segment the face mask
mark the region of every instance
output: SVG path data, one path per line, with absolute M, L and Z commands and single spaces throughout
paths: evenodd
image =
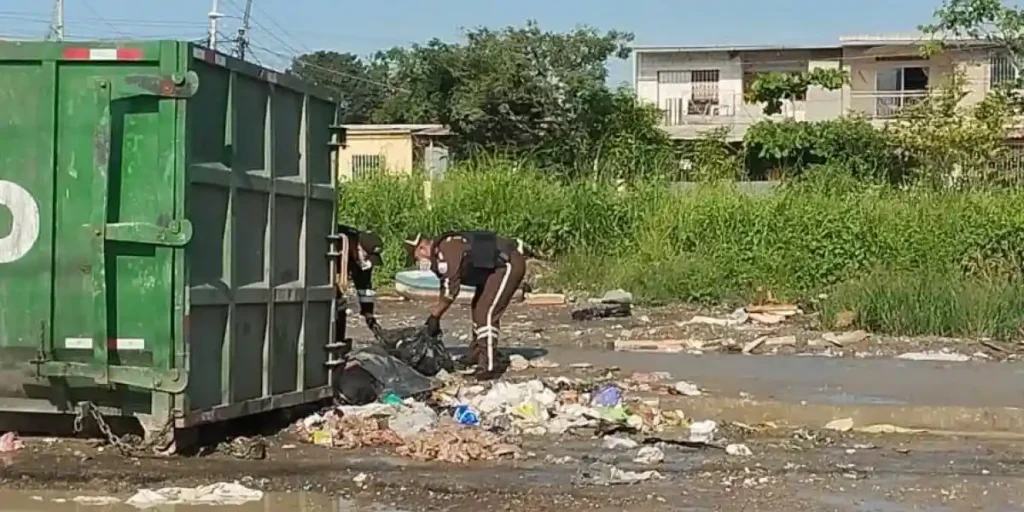
M 357 246 L 357 261 L 361 269 L 365 271 L 371 269 L 373 265 L 371 261 L 367 257 L 365 250 L 361 246 Z

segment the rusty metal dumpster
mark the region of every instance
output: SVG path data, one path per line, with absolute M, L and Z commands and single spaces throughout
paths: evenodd
M 337 136 L 333 131 L 336 107 L 329 94 L 286 74 L 280 74 L 182 41 L 105 43 L 0 42 L 0 290 L 0 412 L 75 413 L 85 404 L 105 415 L 138 418 L 147 432 L 175 430 L 318 400 L 330 396 L 329 351 L 334 279 L 327 256 L 337 203 L 332 160 Z

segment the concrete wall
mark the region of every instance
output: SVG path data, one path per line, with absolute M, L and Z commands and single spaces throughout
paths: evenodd
M 354 158 L 363 155 L 378 155 L 383 157 L 387 172 L 391 174 L 410 174 L 413 167 L 413 141 L 412 134 L 407 131 L 387 131 L 362 133 L 358 131 L 350 131 L 347 136 L 347 146 L 339 151 L 338 166 L 338 177 L 340 181 L 352 180 L 353 174 L 352 166 Z

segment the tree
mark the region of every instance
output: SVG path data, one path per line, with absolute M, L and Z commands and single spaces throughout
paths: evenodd
M 810 86 L 817 86 L 829 90 L 835 90 L 841 88 L 848 80 L 848 75 L 844 70 L 815 68 L 812 72 L 790 73 L 783 73 L 775 72 L 763 74 L 756 78 L 745 95 L 745 101 L 752 103 L 765 103 L 763 110 L 766 115 L 773 115 L 781 113 L 783 102 L 788 101 L 792 102 L 799 98 L 805 97 Z
M 998 164 L 1005 151 L 1006 130 L 1013 111 L 1004 94 L 990 94 L 978 104 L 963 105 L 963 100 L 967 95 L 966 78 L 963 72 L 958 72 L 934 94 L 901 109 L 894 120 L 886 125 L 885 130 L 908 161 L 914 174 L 911 179 L 939 188 L 975 183 L 988 183 L 1002 179 Z
M 354 54 L 329 51 L 317 51 L 297 56 L 292 61 L 289 72 L 311 82 L 334 91 L 342 108 L 342 123 L 362 123 L 371 121 L 375 110 L 388 94 L 387 86 L 376 80 L 373 72 L 373 68 Z

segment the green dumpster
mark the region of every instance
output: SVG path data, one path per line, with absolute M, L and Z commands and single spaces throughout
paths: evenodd
M 328 93 L 296 79 L 183 41 L 107 42 L 0 42 L 0 275 L 0 412 L 76 414 L 87 408 L 106 416 L 136 417 L 147 432 L 166 432 L 320 400 L 330 396 L 331 329 L 335 308 L 334 278 L 328 253 L 336 212 L 334 161 L 340 135 L 334 127 L 336 104 Z

